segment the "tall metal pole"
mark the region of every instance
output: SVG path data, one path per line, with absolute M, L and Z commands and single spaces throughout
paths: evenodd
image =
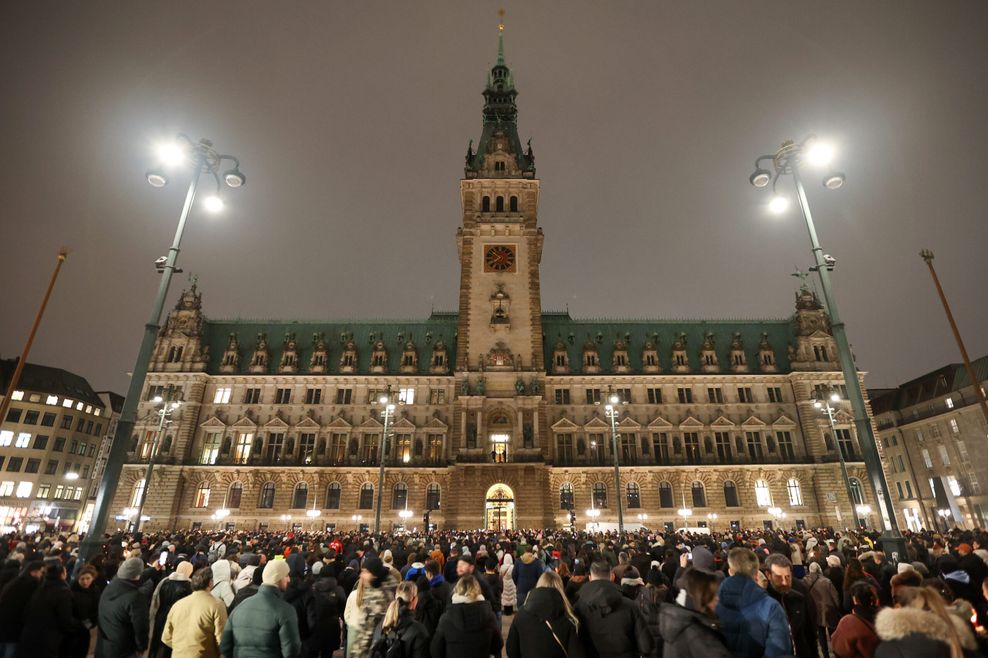
M 976 373 L 972 365 L 965 346 L 956 324 L 955 320 L 933 264 L 934 256 L 932 251 L 924 249 L 919 254 L 927 264 L 955 339 L 961 354 L 963 362 L 974 390 L 986 422 L 988 422 L 988 402 Z
M 104 472 L 98 491 L 90 531 L 81 545 L 77 563 L 80 568 L 100 550 L 116 488 L 119 481 L 129 441 L 136 419 L 136 413 L 146 378 L 148 366 L 160 326 L 160 320 L 180 249 L 183 234 L 195 198 L 200 176 L 205 164 L 205 153 L 197 147 L 194 151 L 194 170 L 172 245 L 169 250 L 163 270 L 150 318 L 146 324 L 144 334 L 132 373 L 129 387 L 111 445 Z
M 844 379 L 852 409 L 856 431 L 872 486 L 878 503 L 883 533 L 883 542 L 887 543 L 886 551 L 897 552 L 900 557 L 905 557 L 905 542 L 898 529 L 893 502 L 885 477 L 850 346 L 831 288 L 827 263 L 819 243 L 795 156 L 789 162 L 798 200 L 808 231 L 826 308 L 831 320 L 832 333 L 838 348 Z M 881 513 L 883 507 L 887 515 Z
M 624 533 L 624 524 L 622 498 L 622 494 L 620 482 L 619 457 L 618 446 L 618 437 L 616 425 L 616 419 L 617 411 L 616 406 L 609 403 L 606 409 L 611 421 L 611 432 L 614 467 L 614 477 L 619 531 L 620 535 Z
M 375 517 L 375 534 L 380 534 L 381 530 L 382 509 L 385 469 L 385 460 L 390 414 L 394 411 L 390 399 L 390 393 L 383 412 L 384 422 L 378 478 L 378 486 Z
M 852 492 L 849 476 L 843 454 L 838 437 L 834 421 L 834 409 L 829 403 L 825 402 L 823 408 L 828 418 L 832 435 L 836 444 L 842 476 L 845 486 L 851 508 L 852 516 L 854 520 L 854 526 L 856 530 L 860 528 L 860 520 L 857 513 L 856 504 Z
M 159 417 L 159 422 L 153 443 L 151 449 L 145 474 L 144 483 L 138 505 L 135 519 L 132 525 L 134 534 L 139 532 L 141 526 L 143 509 L 146 501 L 151 482 L 151 479 L 155 458 L 158 452 L 167 416 L 170 412 L 167 405 L 171 403 L 164 402 L 164 406 L 158 411 Z
M 45 293 L 40 307 L 35 318 L 27 340 L 7 387 L 6 393 L 0 403 L 0 426 L 5 421 L 12 398 L 13 392 L 18 386 L 21 375 L 26 363 L 38 329 L 45 310 L 62 265 L 67 256 L 67 250 L 63 248 L 58 252 L 56 265 Z

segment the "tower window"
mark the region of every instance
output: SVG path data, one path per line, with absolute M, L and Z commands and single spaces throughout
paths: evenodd
M 510 212 L 518 212 L 518 200 L 517 196 L 511 196 L 509 204 Z
M 496 199 L 496 212 L 504 212 L 504 197 L 499 195 Z
M 502 172 L 506 171 L 506 163 L 502 161 L 498 161 L 494 163 L 494 170 L 497 172 Z

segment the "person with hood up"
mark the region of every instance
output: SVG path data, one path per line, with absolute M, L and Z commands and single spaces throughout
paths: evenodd
M 828 654 L 828 640 L 835 630 L 840 619 L 841 603 L 836 589 L 831 581 L 823 575 L 819 562 L 810 562 L 809 571 L 801 582 L 813 600 L 817 617 L 815 621 L 819 644 L 824 656 Z
M 759 572 L 758 556 L 750 549 L 736 546 L 728 554 L 729 577 L 723 580 L 719 588 L 719 601 L 716 607 L 716 614 L 720 622 L 726 645 L 733 655 L 742 658 L 770 658 L 793 655 L 793 649 L 788 619 L 780 603 L 769 596 L 767 592 L 753 580 Z
M 879 641 L 874 624 L 880 605 L 877 592 L 868 582 L 859 582 L 851 587 L 853 610 L 841 619 L 831 637 L 831 646 L 835 654 L 841 658 L 873 658 Z
M 663 603 L 659 615 L 659 632 L 663 642 L 660 655 L 664 658 L 728 658 L 731 654 L 726 647 L 724 638 L 720 632 L 715 612 L 718 596 L 718 579 L 711 573 L 690 567 L 680 579 L 680 591 L 675 603 Z
M 149 618 L 151 622 L 151 632 L 149 640 L 149 658 L 167 658 L 172 655 L 171 649 L 162 642 L 162 635 L 166 620 L 171 609 L 176 602 L 192 593 L 190 578 L 193 572 L 191 563 L 187 561 L 181 561 L 174 572 L 159 582 L 152 595 L 149 613 Z
M 252 580 L 250 584 L 242 587 L 237 592 L 228 614 L 232 614 L 233 610 L 244 601 L 257 593 L 263 581 L 263 567 L 258 566 L 252 573 Z
M 347 646 L 346 657 L 351 658 L 368 658 L 374 631 L 383 619 L 391 598 L 386 587 L 386 580 L 394 580 L 380 558 L 373 556 L 365 559 L 357 585 L 347 599 L 344 612 L 344 619 L 347 625 Z
M 232 585 L 235 595 L 244 587 L 250 586 L 253 581 L 253 572 L 259 568 L 260 559 L 257 554 L 249 553 L 241 556 L 240 561 L 241 569 L 235 580 L 233 581 Z
M 123 561 L 117 569 L 116 575 L 103 592 L 99 602 L 98 619 L 99 630 L 95 654 L 101 658 L 129 658 L 135 654 L 143 653 L 147 649 L 150 629 L 149 616 L 149 598 L 150 580 L 144 589 L 139 583 L 144 567 L 142 558 L 132 557 Z
M 202 568 L 192 574 L 190 581 L 191 594 L 176 602 L 168 613 L 161 638 L 163 644 L 171 648 L 173 658 L 220 658 L 219 646 L 224 628 L 228 618 L 226 607 L 222 602 L 209 594 L 212 583 L 212 569 Z
M 543 562 L 537 558 L 530 548 L 527 548 L 519 560 L 514 566 L 512 578 L 516 587 L 516 598 L 518 607 L 521 607 L 524 603 L 529 591 L 534 588 L 542 573 L 546 570 Z
M 211 566 L 213 582 L 211 592 L 213 596 L 222 602 L 227 609 L 232 605 L 235 595 L 232 587 L 231 580 L 230 562 L 225 559 L 214 561 Z
M 642 655 L 649 655 L 653 648 L 653 641 L 645 620 L 636 604 L 622 595 L 620 589 L 610 580 L 611 567 L 605 560 L 598 560 L 591 565 L 590 581 L 581 588 L 579 598 L 575 607 L 580 627 L 580 634 L 589 655 L 604 658 L 636 658 Z
M 634 567 L 628 566 L 623 572 L 619 585 L 622 595 L 632 601 L 636 601 L 641 590 L 645 585 L 638 570 Z
M 503 639 L 489 602 L 485 601 L 478 581 L 472 574 L 465 574 L 459 578 L 453 589 L 452 603 L 442 616 L 430 644 L 431 658 L 488 658 L 492 655 L 499 656 L 503 645 Z
M 900 594 L 896 604 L 902 606 L 897 608 L 887 608 L 880 611 L 875 618 L 875 629 L 881 642 L 875 652 L 875 658 L 962 658 L 966 655 L 980 656 L 969 623 L 948 611 L 939 593 L 931 587 L 917 588 L 905 588 Z
M 303 598 L 307 626 L 311 633 L 304 643 L 303 654 L 306 658 L 332 658 L 333 652 L 341 647 L 340 621 L 346 601 L 346 596 L 329 569 L 321 562 L 317 562 L 312 565 L 314 580 Z
M 579 635 L 579 623 L 574 611 L 565 596 L 561 577 L 553 572 L 545 572 L 529 595 L 524 606 L 519 611 L 509 630 L 506 648 L 507 658 L 582 658 L 585 654 Z
M 262 583 L 257 594 L 242 602 L 229 617 L 221 637 L 220 653 L 227 658 L 297 658 L 301 650 L 301 640 L 299 635 L 297 614 L 291 605 L 282 600 L 281 592 L 287 587 L 290 580 L 288 564 L 283 560 L 272 560 L 266 564 L 262 573 Z
M 513 577 L 514 561 L 511 553 L 504 553 L 501 564 L 498 570 L 502 584 L 501 602 L 503 616 L 511 616 L 517 601 L 517 589 Z
M 44 579 L 27 604 L 23 627 L 18 648 L 18 656 L 36 658 L 59 658 L 64 655 L 62 646 L 71 642 L 73 637 L 82 627 L 81 621 L 74 616 L 72 594 L 66 582 L 66 570 L 59 560 L 50 560 L 45 570 Z

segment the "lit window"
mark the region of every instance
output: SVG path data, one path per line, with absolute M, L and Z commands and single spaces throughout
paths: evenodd
M 24 392 L 19 390 L 15 390 L 12 395 L 10 399 L 17 401 L 23 400 L 24 396 Z
M 101 415 L 101 409 L 97 408 L 94 411 L 94 415 L 98 417 Z
M 193 507 L 201 509 L 208 507 L 211 489 L 208 482 L 200 482 L 196 491 Z
M 81 498 L 83 493 L 83 488 L 81 487 L 77 487 L 74 494 L 73 499 L 77 501 L 82 499 Z
M 772 505 L 771 494 L 766 480 L 758 479 L 755 484 L 756 504 L 761 507 L 767 507 Z
M 399 395 L 398 399 L 400 403 L 409 404 L 414 404 L 415 390 L 414 388 L 401 388 L 399 391 Z
M 925 465 L 928 470 L 933 468 L 932 460 L 929 452 L 925 447 L 922 451 L 923 460 Z
M 29 481 L 22 481 L 18 483 L 15 495 L 18 498 L 28 498 L 31 496 L 33 489 L 33 482 Z
M 954 403 L 952 399 L 952 398 L 947 397 L 949 398 L 946 398 L 945 403 L 948 409 L 953 409 L 954 407 Z
M 0 497 L 7 497 L 13 494 L 14 488 L 14 481 L 4 481 L 0 483 Z
M 63 399 L 62 406 L 65 408 L 72 408 L 72 407 L 74 403 L 71 399 L 65 398 L 67 399 Z
M 18 433 L 17 439 L 15 445 L 16 447 L 21 448 L 26 448 L 30 445 L 31 433 Z
M 232 389 L 229 387 L 221 387 L 216 389 L 214 396 L 214 404 L 225 404 L 229 403 L 231 395 Z
M 84 402 L 80 401 L 76 404 L 76 410 L 83 410 L 84 406 Z
M 36 497 L 42 499 L 46 499 L 49 497 L 51 489 L 51 484 L 40 484 Z
M 92 405 L 86 405 L 85 410 L 86 413 L 92 413 Z
M 798 480 L 794 478 L 790 478 L 787 483 L 787 487 L 789 498 L 790 506 L 798 506 L 803 504 L 800 484 Z
M 950 461 L 948 453 L 946 446 L 941 444 L 938 448 L 940 459 L 943 465 L 946 466 L 950 465 Z
M 60 499 L 63 497 L 63 493 L 65 489 L 66 488 L 62 485 L 57 485 L 55 489 L 54 496 L 55 499 Z
M 5 430 L 0 432 L 0 447 L 5 447 L 10 446 L 13 440 L 13 432 Z
M 141 505 L 145 485 L 145 481 L 143 478 L 134 485 L 130 502 L 130 507 L 137 507 Z M 62 487 L 59 484 L 56 490 L 56 499 L 58 496 L 58 489 Z
M 947 476 L 947 483 L 951 493 L 953 496 L 958 497 L 962 495 L 960 485 L 956 477 L 952 476 Z
M 959 434 L 959 427 L 956 419 L 950 419 L 949 422 L 951 429 L 951 431 L 955 434 Z
M 49 395 L 48 397 L 47 395 L 46 403 L 50 405 L 57 405 L 58 403 L 58 397 L 55 395 Z

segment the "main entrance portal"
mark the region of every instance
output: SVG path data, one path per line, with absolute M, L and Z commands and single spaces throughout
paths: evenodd
M 488 489 L 485 504 L 485 526 L 488 530 L 501 531 L 512 530 L 515 522 L 515 512 L 513 492 L 506 484 L 496 484 Z

